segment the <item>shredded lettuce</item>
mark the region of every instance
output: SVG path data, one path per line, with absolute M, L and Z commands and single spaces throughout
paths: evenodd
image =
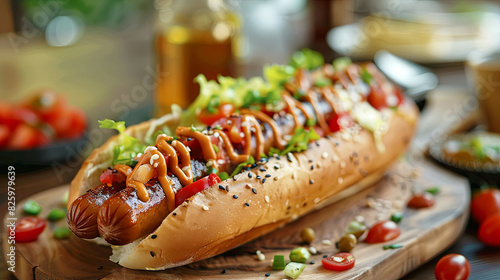
M 343 71 L 348 65 L 352 64 L 352 62 L 350 58 L 346 57 L 338 57 L 340 58 L 336 58 L 332 63 L 333 66 L 336 71 Z
M 249 165 L 251 165 L 255 163 L 255 159 L 251 156 L 250 155 L 246 162 L 244 162 L 239 164 L 234 170 L 231 174 L 230 177 L 232 177 L 240 173 L 240 171 L 244 168 Z
M 100 128 L 113 129 L 117 130 L 119 132 L 121 143 L 115 146 L 113 150 L 113 165 L 118 164 L 123 164 L 131 166 L 134 166 L 137 162 L 134 161 L 134 157 L 138 154 L 143 152 L 146 147 L 147 146 L 138 139 L 131 136 L 125 134 L 125 130 L 126 126 L 124 121 L 120 121 L 116 122 L 112 120 L 106 119 L 99 122 Z
M 289 65 L 295 68 L 304 68 L 308 70 L 312 70 L 322 66 L 325 63 L 324 58 L 322 54 L 316 51 L 311 50 L 306 48 L 299 51 L 294 54 L 293 55 L 289 63 Z
M 293 79 L 296 69 L 289 65 L 279 65 L 275 64 L 273 65 L 268 65 L 264 66 L 263 73 L 264 77 L 271 85 L 273 89 L 280 88 L 287 82 Z

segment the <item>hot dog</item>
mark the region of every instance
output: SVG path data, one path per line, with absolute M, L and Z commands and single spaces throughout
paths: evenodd
M 93 206 L 99 234 L 112 244 L 125 246 L 114 247 L 113 260 L 124 266 L 137 269 L 162 269 L 177 266 L 212 256 L 259 236 L 314 209 L 322 202 L 355 183 L 372 181 L 380 177 L 394 159 L 403 153 L 413 134 L 418 114 L 413 103 L 405 98 L 398 88 L 385 79 L 372 64 L 348 64 L 341 67 L 326 65 L 273 66 L 264 71 L 269 83 L 243 82 L 222 77 L 218 86 L 203 80 L 201 95 L 194 105 L 182 114 L 178 112 L 129 128 L 92 153 L 72 182 L 70 197 L 72 212 L 78 212 L 84 191 L 98 184 L 99 172 L 117 161 L 115 147 L 131 142 L 130 137 L 150 145 L 122 152 L 130 158 L 124 189 L 109 197 L 101 196 L 102 204 Z M 226 177 L 231 173 L 229 177 L 218 184 L 206 179 L 218 175 Z M 218 92 L 206 92 L 215 88 Z M 239 99 L 234 93 L 240 92 Z M 68 215 L 70 221 L 75 217 Z

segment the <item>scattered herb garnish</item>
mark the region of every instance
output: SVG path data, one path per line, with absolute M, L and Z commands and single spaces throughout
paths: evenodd
M 300 152 L 306 150 L 308 143 L 312 140 L 316 140 L 320 139 L 319 135 L 315 132 L 313 128 L 308 129 L 302 128 L 296 128 L 294 135 L 290 140 L 286 146 L 284 150 L 279 150 L 275 148 L 271 148 L 269 154 L 271 156 L 275 154 L 284 155 L 290 152 Z
M 438 186 L 434 186 L 434 187 L 426 189 L 425 192 L 429 193 L 433 195 L 437 195 L 440 191 L 440 188 Z
M 402 244 L 392 244 L 388 245 L 384 245 L 383 247 L 383 250 L 394 249 L 396 249 L 404 247 Z
M 391 218 L 391 222 L 392 221 L 394 222 L 397 223 L 401 222 L 403 215 L 403 213 L 399 212 L 392 214 Z
M 251 156 L 249 156 L 247 160 L 247 161 L 244 162 L 239 164 L 231 174 L 229 177 L 232 177 L 239 173 L 240 173 L 240 171 L 248 165 L 251 165 L 255 163 L 255 159 Z M 250 172 L 249 174 L 251 174 Z

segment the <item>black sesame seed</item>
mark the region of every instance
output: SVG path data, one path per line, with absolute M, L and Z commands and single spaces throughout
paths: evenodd
M 282 158 L 279 156 L 275 157 L 279 160 Z
M 287 159 L 289 162 L 293 162 L 292 161 L 290 154 L 291 153 L 287 153 Z
M 279 168 L 279 166 L 278 165 L 274 165 L 274 169 L 278 170 Z
M 150 255 L 153 257 L 155 257 L 155 253 L 152 251 L 150 251 Z
M 309 159 L 308 162 L 311 163 L 314 161 L 311 159 Z
M 260 170 L 258 171 L 265 172 L 266 170 L 266 169 L 262 167 L 258 169 Z
M 251 168 L 253 168 L 257 166 L 258 165 L 254 163 L 254 164 L 251 165 Z
M 256 178 L 258 180 L 262 178 L 260 175 L 257 175 Z
M 108 170 L 113 170 L 113 168 L 109 167 L 108 166 Z
M 232 177 L 233 181 L 237 181 L 236 177 L 234 176 Z
M 225 188 L 226 192 L 229 192 L 229 187 L 228 184 Z
M 266 174 L 265 177 L 268 178 L 272 176 L 270 174 Z
M 315 143 L 318 148 L 320 145 L 320 143 L 316 141 Z
M 311 165 L 310 168 L 310 170 L 314 170 L 314 165 Z
M 255 194 L 257 194 L 257 190 L 254 188 L 252 188 L 252 192 Z
M 173 211 L 172 215 L 175 216 L 178 214 L 174 212 Z
M 245 206 L 249 207 L 251 205 L 247 202 L 245 202 Z
M 221 190 L 225 190 L 224 186 L 220 185 L 218 185 L 219 189 Z
M 339 142 L 335 142 L 335 145 L 338 146 L 339 146 Z
M 328 135 L 325 137 L 330 140 L 332 138 L 330 137 L 332 136 Z
M 310 263 L 311 265 L 315 264 L 315 261 L 313 259 Z
M 288 205 L 287 210 L 290 210 L 291 208 L 291 206 L 289 206 Z
M 329 256 L 325 254 L 324 256 L 323 254 L 323 258 L 327 258 Z
M 113 168 L 112 173 L 117 173 L 119 171 L 115 169 L 114 170 Z
M 271 274 L 270 273 L 266 273 L 265 276 L 265 277 L 269 277 Z
M 262 179 L 262 184 L 264 184 L 266 180 L 266 178 Z
M 235 199 L 238 199 L 238 195 L 234 194 L 236 195 L 233 195 L 234 200 Z
M 248 167 L 247 166 L 246 171 L 248 171 L 252 168 Z
M 211 126 L 207 126 L 207 131 L 211 130 L 213 128 Z
M 152 235 L 151 237 L 152 239 L 156 239 L 157 235 Z
M 223 269 L 221 272 L 221 274 L 225 274 L 226 273 L 226 269 Z
M 252 178 L 252 173 L 248 173 L 248 177 L 251 178 Z
M 314 184 L 314 180 L 311 179 L 309 182 L 310 184 Z

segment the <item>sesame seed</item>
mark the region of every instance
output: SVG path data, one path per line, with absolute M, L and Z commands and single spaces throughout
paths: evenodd
M 324 152 L 323 152 L 321 156 L 322 159 L 324 159 L 328 157 L 328 153 Z
M 252 173 L 248 173 L 248 177 L 251 178 L 252 178 Z
M 310 263 L 311 265 L 315 264 L 315 261 L 313 259 Z
M 265 177 L 268 178 L 272 176 L 270 174 L 266 174 Z
M 265 276 L 265 277 L 269 277 L 271 274 L 270 273 L 266 273 Z
M 274 179 L 273 177 L 274 181 L 278 181 L 279 179 L 279 177 L 274 177 Z
M 294 172 L 291 177 L 293 179 L 297 178 L 296 177 L 296 174 Z
M 261 253 L 261 254 L 256 255 L 258 256 L 258 260 L 261 261 L 265 261 L 265 259 L 266 259 L 264 254 Z
M 157 235 L 152 235 L 151 237 L 152 239 L 156 239 Z
M 234 176 L 232 177 L 233 181 L 237 181 L 236 176 Z
M 316 248 L 312 246 L 310 247 L 309 248 L 309 252 L 314 255 L 318 253 Z
M 226 269 L 223 269 L 221 272 L 221 274 L 225 274 L 226 273 Z
M 310 184 L 314 184 L 314 180 L 312 178 L 309 182 Z
M 262 172 L 265 172 L 266 170 L 266 169 L 261 167 L 261 168 L 258 169 Z
M 220 185 L 218 185 L 219 189 L 221 190 L 225 190 L 224 186 Z
M 323 240 L 321 241 L 322 245 L 327 245 L 325 246 L 332 245 L 332 241 L 330 240 L 324 239 L 326 240 Z
M 258 174 L 256 177 L 257 180 L 260 180 L 261 178 L 260 174 L 259 176 Z
M 278 170 L 280 167 L 278 165 L 274 165 L 274 169 Z
M 263 185 L 266 181 L 266 178 L 262 179 L 262 183 Z
M 341 177 L 338 178 L 338 183 L 341 184 L 343 183 L 343 178 Z
M 203 210 L 208 211 L 209 209 L 209 207 L 205 205 L 203 206 Z
M 270 201 L 270 199 L 268 195 L 265 196 L 265 200 L 268 204 Z
M 308 162 L 311 163 L 314 161 L 311 159 L 309 159 Z
M 286 157 L 287 155 L 287 160 L 290 162 L 292 162 L 291 153 L 287 153 Z
M 245 202 L 245 206 L 249 207 L 251 205 L 247 202 Z
M 310 168 L 310 170 L 314 170 L 314 165 L 311 165 Z
M 234 200 L 235 199 L 238 199 L 238 195 L 234 194 L 236 195 L 233 195 Z
M 175 212 L 173 212 L 172 215 L 175 216 L 178 214 Z
M 150 255 L 153 257 L 155 257 L 155 253 L 152 251 L 150 251 Z
M 343 261 L 345 259 L 341 257 L 334 257 L 333 260 L 334 261 L 339 263 Z
M 280 156 L 276 156 L 276 157 L 279 161 L 281 158 Z
M 325 254 L 324 256 L 323 254 L 323 258 L 327 258 L 329 256 Z
M 225 188 L 227 193 L 228 191 L 229 193 L 229 186 L 227 184 Z
M 252 192 L 255 194 L 257 194 L 257 190 L 254 188 L 252 188 Z
M 315 143 L 318 148 L 320 145 L 320 143 L 316 141 Z

